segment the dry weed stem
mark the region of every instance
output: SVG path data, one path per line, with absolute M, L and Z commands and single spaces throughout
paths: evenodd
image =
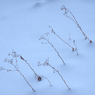
M 81 31 L 85 38 L 85 41 L 87 38 L 90 42 L 91 44 L 92 42 L 83 31 L 81 27 L 76 19 L 70 10 L 68 9 L 63 5 L 62 4 L 61 10 L 64 10 L 64 14 L 62 15 L 64 15 L 73 21 Z M 71 14 L 71 18 L 68 14 L 68 13 Z
M 62 76 L 59 72 L 59 71 L 55 69 L 52 65 L 49 64 L 49 58 L 47 59 L 46 60 L 42 65 L 39 61 L 38 64 L 38 66 L 44 65 L 42 66 L 48 66 L 52 68 L 53 70 L 57 72 L 65 84 L 69 90 L 70 90 L 70 89 L 66 82 Z

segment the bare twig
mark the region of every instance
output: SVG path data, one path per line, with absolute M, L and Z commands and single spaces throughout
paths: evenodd
M 20 74 L 24 79 L 34 92 L 35 92 L 35 91 L 31 85 L 29 83 L 22 73 L 18 70 L 18 71 Z
M 59 39 L 69 46 L 71 48 L 72 48 L 72 51 L 76 51 L 78 56 L 78 53 L 77 48 L 75 48 L 73 47 L 65 41 L 57 34 L 56 33 L 51 26 L 48 26 L 52 29 L 51 32 L 56 35 Z
M 11 60 L 5 59 L 5 62 L 7 62 L 11 64 L 15 69 L 15 70 L 8 69 L 4 69 L 4 68 L 1 70 L 6 70 L 7 72 L 11 71 L 15 71 L 19 72 L 22 77 L 23 77 L 26 82 L 31 88 L 34 92 L 35 92 L 34 88 L 31 86 L 25 77 L 20 71 L 17 66 L 13 64 L 13 60 Z
M 16 60 L 16 65 L 18 68 L 17 60 L 17 56 L 18 57 L 26 63 L 34 73 L 36 77 L 37 76 L 38 76 L 34 70 L 27 61 L 28 60 L 25 60 L 22 56 L 18 54 L 13 50 L 11 51 L 13 52 L 8 55 L 11 56 L 16 59 L 15 62 Z M 12 58 L 12 60 L 13 60 L 13 59 Z
M 30 65 L 27 61 L 28 60 L 25 60 L 21 55 L 20 57 L 21 59 L 25 61 L 25 62 L 30 68 L 34 73 L 35 74 L 35 78 L 39 80 L 37 81 L 41 81 L 42 77 L 46 79 L 47 79 L 50 84 L 51 87 L 51 83 L 48 78 L 47 78 L 43 76 L 39 76 Z
M 50 39 L 46 39 L 44 36 L 40 36 L 42 37 L 38 40 L 42 40 L 42 39 L 46 41 L 47 41 L 47 43 L 51 45 L 51 46 L 55 51 L 58 55 L 59 57 L 62 61 L 65 66 L 65 63 L 63 59 L 60 55 L 59 53 L 54 46 L 49 40 Z
M 70 89 L 66 82 L 62 76 L 59 72 L 59 71 L 55 69 L 52 65 L 49 64 L 49 58 L 42 64 L 39 62 L 38 61 L 38 66 L 45 65 L 43 66 L 48 66 L 52 68 L 53 70 L 57 72 L 65 84 L 69 90 L 70 90 Z
M 51 87 L 52 85 L 48 78 L 47 78 L 43 76 L 40 76 L 46 79 L 50 84 Z
M 13 71 L 18 71 L 16 70 L 6 69 L 1 66 L 0 69 L 0 71 L 4 70 L 8 72 Z
M 83 31 L 81 27 L 76 19 L 70 10 L 68 9 L 63 5 L 62 4 L 61 10 L 64 10 L 65 11 L 63 15 L 64 15 L 73 21 L 81 31 L 85 38 L 85 41 L 87 38 L 90 42 L 91 44 L 92 42 Z M 67 14 L 70 13 L 72 17 L 71 17 Z
M 73 40 L 73 42 L 76 48 L 77 56 L 78 54 L 77 47 L 75 43 L 75 40 Z
M 25 60 L 20 54 L 20 58 L 24 61 L 25 61 L 25 62 L 30 68 L 34 73 L 36 77 L 37 76 L 38 76 L 34 70 L 27 61 L 28 60 Z
M 9 53 L 8 56 L 12 56 L 14 58 L 12 59 L 6 59 L 8 58 L 4 59 L 4 62 L 6 62 L 10 63 L 15 69 L 16 70 L 6 69 L 1 66 L 0 69 L 0 71 L 5 70 L 8 72 L 11 71 L 16 71 L 20 73 L 20 74 L 31 88 L 34 92 L 35 92 L 35 91 L 31 85 L 30 85 L 28 81 L 25 77 L 21 72 L 19 69 L 17 61 L 17 57 L 18 57 L 22 60 L 25 61 L 25 62 L 30 68 L 34 73 L 35 75 L 35 79 L 38 79 L 36 80 L 41 81 L 42 77 L 43 78 L 47 79 L 50 84 L 51 87 L 51 83 L 48 78 L 47 78 L 43 76 L 39 76 L 35 71 L 30 65 L 27 61 L 28 60 L 25 60 L 22 56 L 18 54 L 13 50 L 12 49 L 12 53 Z M 16 64 L 13 63 L 13 59 L 15 59 L 16 63 Z

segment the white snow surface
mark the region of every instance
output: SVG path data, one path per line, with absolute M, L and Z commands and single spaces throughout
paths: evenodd
M 0 66 L 4 67 L 2 68 L 16 70 L 13 66 L 6 62 L 4 62 L 4 58 L 9 58 L 8 53 L 12 53 L 12 49 L 25 58 L 30 65 L 35 71 L 38 75 L 47 77 L 50 81 L 52 85 L 51 87 L 49 83 L 46 79 L 42 78 L 41 82 L 36 80 L 34 74 L 25 62 L 18 58 L 17 61 L 20 70 L 34 89 L 35 89 L 35 93 L 32 90 L 21 75 L 18 72 L 14 71 L 6 72 L 8 71 L 2 70 L 0 72 L 0 95 L 95 95 L 95 1 L 93 0 L 0 0 Z M 60 9 L 62 5 L 64 5 L 72 12 L 79 23 L 84 32 L 92 41 L 92 43 L 85 39 L 83 35 L 80 30 L 74 22 L 62 14 L 65 13 Z M 67 65 L 64 65 L 58 55 L 55 51 L 51 46 L 50 44 L 43 44 L 42 46 L 41 42 L 47 42 L 44 40 L 39 40 L 39 38 L 45 33 L 49 33 L 48 37 L 50 42 L 52 43 L 63 59 L 66 64 Z M 37 66 L 38 62 L 44 63 L 45 61 L 49 56 L 49 64 L 50 64 L 59 71 L 62 76 L 70 88 L 70 90 L 68 90 L 68 89 L 57 72 L 54 73 L 53 69 L 48 66 Z M 55 35 L 51 32 L 51 28 L 48 27 L 51 26 L 56 33 L 57 34 L 63 39 L 67 42 L 74 47 L 73 41 L 74 39 L 77 46 L 77 47 L 79 55 L 78 55 L 69 47 L 64 43 Z

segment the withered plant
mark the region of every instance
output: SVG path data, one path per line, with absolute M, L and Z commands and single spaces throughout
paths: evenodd
M 12 52 L 8 54 L 8 56 L 12 56 L 12 59 L 8 59 L 7 57 L 4 61 L 5 62 L 7 62 L 12 65 L 15 69 L 14 70 L 10 69 L 6 69 L 1 66 L 0 69 L 0 71 L 4 70 L 8 72 L 12 71 L 16 71 L 20 73 L 19 74 L 23 77 L 26 82 L 31 88 L 35 93 L 35 90 L 34 89 L 25 77 L 21 72 L 19 69 L 17 61 L 17 58 L 19 58 L 24 61 L 25 61 L 25 62 L 30 68 L 33 72 L 35 76 L 35 80 L 36 78 L 39 82 L 40 80 L 41 82 L 42 78 L 48 79 L 47 80 L 50 84 L 50 86 L 52 86 L 51 83 L 48 78 L 47 78 L 43 76 L 39 76 L 35 71 L 30 65 L 27 61 L 28 60 L 25 60 L 22 56 L 18 54 L 13 50 L 12 51 Z M 15 62 L 14 63 L 14 61 L 15 61 Z
M 71 49 L 72 47 L 72 51 L 76 51 L 77 55 L 78 55 L 77 47 L 75 43 L 75 39 L 74 42 L 74 44 L 76 48 L 73 47 L 68 43 L 61 38 L 54 30 L 51 26 L 48 26 L 52 29 L 51 32 L 56 35 L 59 39 L 69 46 Z
M 63 5 L 62 4 L 61 10 L 65 11 L 64 12 L 64 14 L 62 15 L 64 15 L 73 21 L 81 31 L 83 35 L 85 37 L 85 41 L 87 38 L 90 42 L 91 43 L 92 43 L 92 39 L 91 41 L 83 31 L 81 27 L 76 19 L 70 10 L 68 9 Z M 71 16 L 69 16 L 70 13 Z
M 50 83 L 49 79 L 42 75 L 43 76 L 39 76 L 30 65 L 27 61 L 28 60 L 25 60 L 20 54 L 20 58 L 24 61 L 25 61 L 25 62 L 30 68 L 34 73 L 35 75 L 35 79 L 37 79 L 39 81 L 43 80 L 42 79 L 42 77 L 46 79 L 47 79 L 50 84 L 50 86 L 52 86 L 51 81 Z
M 63 59 L 60 55 L 56 48 L 54 46 L 49 40 L 48 35 L 50 33 L 46 33 L 44 34 L 48 37 L 47 38 L 42 35 L 40 39 L 38 40 L 45 40 L 47 42 L 45 43 L 42 42 L 42 44 L 50 44 L 51 46 L 55 51 L 58 55 L 58 56 L 62 61 L 65 66 L 65 63 Z
M 21 72 L 19 69 L 19 68 L 15 63 L 14 65 L 13 59 L 7 59 L 7 58 L 3 61 L 6 62 L 7 62 L 12 65 L 15 69 L 14 70 L 8 69 L 6 69 L 2 67 L 0 67 L 0 70 L 4 70 L 8 72 L 12 71 L 16 71 L 20 73 L 19 74 L 23 77 L 26 82 L 31 88 L 35 93 L 35 90 L 34 89 L 25 77 Z
M 73 40 L 73 42 L 76 48 L 77 55 L 78 55 L 77 46 L 75 43 L 75 40 Z
M 51 65 L 49 63 L 49 56 L 43 64 L 39 62 L 38 61 L 38 66 L 44 65 L 42 66 L 47 66 L 51 67 L 54 71 L 56 71 L 61 78 L 62 80 L 70 91 L 70 87 L 69 87 L 64 79 L 57 69 L 56 69 Z

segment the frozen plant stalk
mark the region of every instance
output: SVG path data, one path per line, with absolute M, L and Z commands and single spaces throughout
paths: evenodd
M 1 70 L 4 70 L 8 72 L 11 71 L 15 71 L 19 72 L 19 74 L 23 77 L 26 82 L 31 88 L 35 93 L 35 90 L 34 89 L 25 77 L 21 72 L 18 67 L 18 65 L 17 67 L 14 63 L 13 65 L 13 59 L 9 59 L 8 61 L 7 57 L 4 62 L 7 62 L 11 64 L 15 69 L 16 70 L 6 69 L 2 67 L 1 66 Z
M 72 51 L 76 51 L 76 52 L 78 56 L 78 53 L 77 48 L 75 48 L 73 47 L 65 41 L 57 34 L 56 33 L 51 26 L 48 26 L 52 29 L 51 32 L 56 35 L 59 39 L 69 46 L 71 48 L 72 48 Z M 74 42 L 75 47 L 76 47 L 75 43 Z
M 35 76 L 35 78 L 39 81 L 41 81 L 42 78 L 46 79 L 50 84 L 51 87 L 51 83 L 48 78 L 47 78 L 43 76 L 39 76 L 35 71 L 30 65 L 27 61 L 28 60 L 26 60 L 20 55 L 19 55 L 14 51 L 11 52 L 13 53 L 9 53 L 8 56 L 12 56 L 14 58 L 11 59 L 7 59 L 7 58 L 3 61 L 6 62 L 7 62 L 12 65 L 15 69 L 14 70 L 8 69 L 3 68 L 1 65 L 0 70 L 0 71 L 4 70 L 8 72 L 12 71 L 16 71 L 20 73 L 19 74 L 23 77 L 26 82 L 31 88 L 35 93 L 35 90 L 34 89 L 25 77 L 21 72 L 19 69 L 17 61 L 17 57 L 18 57 L 22 60 L 25 61 L 25 62 L 30 68 L 33 72 Z M 15 58 L 16 63 L 14 65 L 14 60 Z
M 76 19 L 70 10 L 68 9 L 63 5 L 62 4 L 61 10 L 64 10 L 64 14 L 62 15 L 64 15 L 73 21 L 81 31 L 85 38 L 85 41 L 87 38 L 90 42 L 91 44 L 92 42 L 83 31 L 81 27 Z M 71 17 L 67 14 L 70 13 L 72 17 Z
M 65 84 L 69 90 L 70 90 L 70 89 L 66 82 L 62 76 L 59 72 L 59 71 L 55 69 L 52 65 L 49 64 L 49 58 L 42 64 L 39 62 L 38 61 L 38 66 L 44 65 L 42 66 L 47 66 L 51 67 L 54 71 L 56 71 L 61 78 L 62 80 Z
M 65 63 L 63 59 L 60 55 L 59 53 L 54 46 L 49 40 L 50 39 L 48 39 L 43 36 L 40 36 L 42 37 L 38 40 L 42 40 L 42 39 L 48 42 L 46 43 L 51 45 L 51 46 L 55 51 L 58 55 L 59 57 L 62 61 L 65 66 Z M 43 44 L 43 43 L 42 42 L 42 44 Z
M 39 76 L 30 65 L 27 61 L 28 60 L 25 60 L 20 54 L 20 58 L 24 61 L 25 61 L 25 62 L 30 68 L 34 73 L 35 74 L 35 78 L 37 78 L 39 82 L 40 80 L 41 82 L 42 77 L 48 81 L 50 85 L 51 86 L 52 86 L 51 81 L 50 83 L 49 79 L 42 75 L 43 76 Z

